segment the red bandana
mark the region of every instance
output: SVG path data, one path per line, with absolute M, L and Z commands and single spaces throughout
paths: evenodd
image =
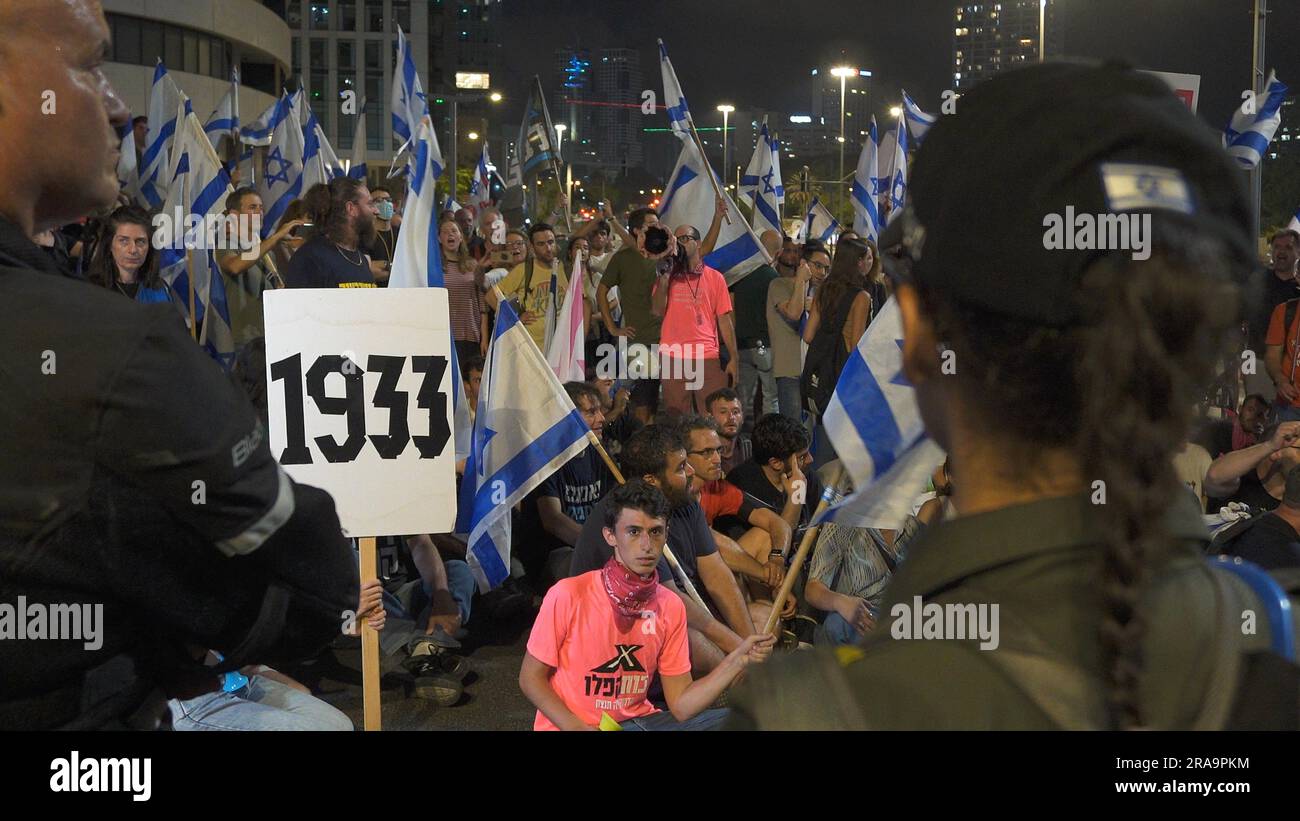
M 641 617 L 655 594 L 658 583 L 657 572 L 653 572 L 647 576 L 643 577 L 632 572 L 618 562 L 616 556 L 612 556 L 602 569 L 601 574 L 605 589 L 611 600 L 614 608 L 620 615 L 634 618 Z

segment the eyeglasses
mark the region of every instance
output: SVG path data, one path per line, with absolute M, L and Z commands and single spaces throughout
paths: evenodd
M 511 249 L 522 249 L 526 247 L 526 243 L 522 241 L 517 241 L 515 242 L 507 242 L 505 245 L 506 248 Z
M 677 237 L 678 242 L 682 242 L 687 240 L 694 241 L 699 241 L 699 237 L 689 234 L 687 235 L 682 235 Z
M 715 455 L 720 455 L 722 452 L 721 448 L 717 447 L 713 447 L 700 450 L 687 451 L 689 455 L 702 455 L 707 458 L 711 458 Z

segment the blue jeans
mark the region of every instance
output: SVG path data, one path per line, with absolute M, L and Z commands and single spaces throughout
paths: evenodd
M 248 688 L 238 693 L 214 692 L 184 701 L 174 699 L 169 701 L 174 729 L 178 731 L 278 731 L 351 731 L 354 725 L 345 714 L 320 699 L 263 676 L 254 674 L 249 680 Z
M 1293 406 L 1288 403 L 1275 403 L 1273 406 L 1274 417 L 1276 422 L 1291 421 L 1300 421 L 1300 407 Z
M 776 377 L 777 392 L 779 412 L 783 415 L 796 420 L 800 420 L 801 402 L 801 396 L 798 377 Z
M 695 717 L 684 722 L 678 722 L 670 712 L 665 710 L 641 717 L 623 720 L 620 725 L 623 730 L 640 731 L 707 731 L 718 730 L 729 714 L 726 708 L 715 708 L 703 711 Z
M 742 409 L 748 417 L 753 411 L 754 396 L 757 386 L 761 381 L 763 394 L 763 406 L 761 415 L 776 412 L 778 407 L 777 388 L 771 367 L 771 349 L 767 350 L 768 370 L 761 370 L 755 363 L 756 349 L 750 348 L 740 350 L 740 381 L 739 390 Z
M 861 640 L 863 634 L 851 625 L 836 612 L 831 611 L 828 615 L 818 631 L 814 634 L 816 638 L 824 640 L 815 643 L 824 643 L 833 646 L 855 644 Z
M 384 630 L 379 633 L 382 652 L 389 655 L 405 646 L 411 639 L 420 634 L 417 622 L 423 610 L 428 606 L 432 593 L 432 587 L 422 580 L 402 586 L 400 598 L 386 591 L 382 594 L 387 620 Z M 448 590 L 457 605 L 462 626 L 466 626 L 470 618 L 472 598 L 477 588 L 472 572 L 465 561 L 447 559 L 444 563 L 448 581 Z

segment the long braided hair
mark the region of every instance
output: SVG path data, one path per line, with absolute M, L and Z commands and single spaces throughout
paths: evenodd
M 1097 259 L 1084 273 L 1077 297 L 1084 321 L 1071 328 L 1052 328 L 945 301 L 936 291 L 921 289 L 921 299 L 945 345 L 956 352 L 962 389 L 983 428 L 1002 432 L 1030 466 L 1044 445 L 1076 452 L 1087 492 L 1102 488 L 1105 503 L 1096 505 L 1104 541 L 1100 585 L 1105 609 L 1099 639 L 1108 685 L 1107 701 L 1112 727 L 1126 729 L 1144 726 L 1137 690 L 1143 668 L 1142 643 L 1146 623 L 1140 602 L 1156 550 L 1166 538 L 1162 517 L 1181 490 L 1171 460 L 1188 436 L 1197 389 L 1207 383 L 1238 314 L 1238 295 L 1228 281 L 1229 253 L 1220 241 L 1166 225 L 1157 231 L 1153 257 L 1140 263 L 1116 254 Z

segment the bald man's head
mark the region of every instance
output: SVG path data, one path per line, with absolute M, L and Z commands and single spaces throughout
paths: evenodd
M 782 233 L 769 229 L 762 232 L 759 238 L 762 246 L 767 252 L 769 256 L 775 258 L 781 250 L 783 237 Z
M 0 205 L 0 214 L 30 234 L 76 220 L 112 204 L 118 193 L 116 167 L 119 144 L 115 129 L 126 125 L 130 114 L 104 75 L 103 64 L 110 50 L 109 29 L 98 0 L 0 0 L 0 104 Z

